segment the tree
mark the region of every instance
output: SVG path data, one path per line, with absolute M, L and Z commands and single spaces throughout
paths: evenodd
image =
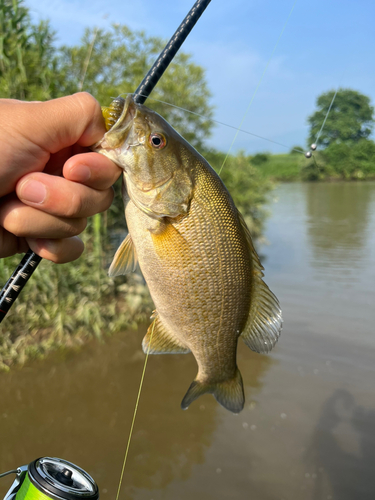
M 156 37 L 149 37 L 143 32 L 134 32 L 124 25 L 113 25 L 111 30 L 87 29 L 79 46 L 62 47 L 58 73 L 63 76 L 62 92 L 71 93 L 82 89 L 90 92 L 104 105 L 108 105 L 113 98 L 121 94 L 134 92 L 152 64 L 165 45 L 165 41 Z M 203 68 L 193 63 L 190 56 L 181 52 L 174 59 L 147 101 L 147 106 L 158 112 L 191 143 L 200 149 L 211 131 L 212 123 L 209 119 L 213 113 L 213 108 L 207 103 L 210 95 L 205 78 L 205 72 Z M 207 119 L 152 100 L 155 99 L 164 101 L 207 117 Z
M 161 38 L 147 36 L 144 32 L 134 32 L 122 25 L 114 25 L 110 30 L 87 29 L 80 45 L 58 49 L 54 45 L 54 33 L 50 28 L 48 21 L 42 21 L 37 25 L 32 24 L 27 10 L 22 0 L 0 0 L 0 97 L 28 100 L 44 100 L 84 90 L 90 91 L 103 105 L 108 105 L 114 97 L 135 90 L 166 43 Z M 201 150 L 205 139 L 209 136 L 212 125 L 213 108 L 209 104 L 210 93 L 206 82 L 204 69 L 191 61 L 190 55 L 180 52 L 175 58 L 152 93 L 147 105 L 164 116 L 186 139 Z M 152 100 L 157 99 L 189 110 L 206 118 Z
M 373 129 L 374 123 L 374 108 L 370 105 L 370 98 L 352 89 L 339 89 L 332 105 L 322 132 L 319 139 L 319 145 L 325 147 L 335 143 L 343 143 L 352 144 L 369 137 Z M 317 136 L 320 130 L 332 101 L 335 91 L 330 91 L 320 95 L 317 99 L 317 110 L 307 119 L 310 126 L 309 144 L 316 142 Z
M 53 45 L 54 34 L 51 29 L 48 22 L 42 20 L 37 26 L 31 23 L 28 13 L 28 9 L 24 7 L 22 0 L 0 0 L 0 97 L 28 100 L 42 100 L 58 96 L 56 82 L 58 78 L 56 71 L 56 62 L 55 49 Z

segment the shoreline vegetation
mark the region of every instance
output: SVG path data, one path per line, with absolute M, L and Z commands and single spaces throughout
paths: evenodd
M 31 358 L 42 358 L 52 350 L 78 347 L 93 338 L 102 339 L 121 331 L 136 327 L 150 318 L 153 308 L 152 300 L 140 271 L 113 279 L 108 277 L 107 270 L 117 248 L 126 235 L 126 226 L 120 190 L 121 182 L 115 184 L 116 197 L 112 206 L 106 213 L 93 216 L 82 236 L 85 246 L 84 254 L 76 261 L 67 264 L 59 265 L 43 260 L 1 325 L 0 346 L 0 371 L 7 371 L 14 365 L 21 365 Z M 264 207 L 267 201 L 267 196 L 274 186 L 272 182 L 262 178 L 258 170 L 250 164 L 249 158 L 241 153 L 228 158 L 222 172 L 221 177 L 231 193 L 237 206 L 242 213 L 256 241 L 261 238 L 267 212 Z M 20 255 L 0 260 L 0 284 L 5 283 L 19 262 Z M 214 168 L 219 171 L 226 154 L 211 151 L 206 155 Z
M 159 113 L 197 149 L 220 175 L 252 233 L 255 243 L 261 241 L 268 197 L 277 182 L 351 180 L 375 179 L 375 143 L 369 139 L 373 128 L 373 110 L 369 98 L 352 89 L 341 89 L 323 94 L 317 98 L 317 111 L 307 119 L 311 126 L 310 143 L 321 133 L 317 151 L 312 160 L 293 150 L 286 154 L 259 153 L 251 156 L 241 152 L 226 157 L 224 153 L 205 149 L 205 143 L 213 126 L 213 108 L 204 68 L 194 63 L 190 55 L 180 52 L 166 71 L 147 104 Z M 151 299 L 140 271 L 114 280 L 107 276 L 107 269 L 117 247 L 127 234 L 119 183 L 117 183 L 115 200 L 108 212 L 92 217 L 83 235 L 86 249 L 77 261 L 62 265 L 55 265 L 47 261 L 42 262 L 1 325 L 0 344 L 0 370 L 9 370 L 12 365 L 24 363 L 28 358 L 45 356 L 50 350 L 83 345 L 88 339 L 101 338 L 138 325 L 148 319 L 153 309 Z M 107 105 L 110 97 L 134 91 L 165 44 L 164 40 L 131 30 L 127 26 L 117 24 L 107 29 L 88 28 L 79 45 L 58 47 L 47 19 L 33 25 L 24 0 L 3 0 L 0 6 L 0 97 L 27 100 L 47 100 L 84 90 L 95 96 L 102 105 Z M 4 285 L 21 259 L 17 256 L 0 260 L 0 284 Z M 178 106 L 193 113 L 184 113 Z M 320 130 L 324 119 L 325 128 Z M 295 147 L 304 152 L 305 148 Z
M 313 152 L 313 158 L 307 159 L 302 153 L 294 152 L 283 154 L 278 154 L 260 153 L 254 156 L 250 157 L 250 161 L 259 171 L 261 177 L 270 181 L 277 182 L 316 181 L 358 181 L 375 180 L 375 144 L 372 140 L 363 139 L 358 143 L 352 146 L 345 144 L 339 144 L 333 145 L 325 150 Z

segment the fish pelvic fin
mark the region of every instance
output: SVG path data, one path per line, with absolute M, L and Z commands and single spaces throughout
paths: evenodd
M 221 382 L 213 383 L 202 382 L 197 379 L 193 381 L 182 401 L 181 407 L 184 411 L 189 407 L 192 402 L 205 393 L 209 393 L 213 395 L 220 405 L 235 414 L 239 413 L 243 408 L 245 399 L 242 378 L 240 372 L 237 367 L 234 377 Z
M 155 354 L 182 354 L 189 353 L 190 349 L 185 345 L 174 335 L 169 332 L 163 324 L 157 312 L 154 312 L 152 317 L 155 317 L 154 321 L 150 325 L 142 343 L 142 346 L 144 353 Z
M 128 234 L 116 252 L 108 272 L 109 276 L 113 277 L 130 273 L 135 271 L 137 263 L 137 256 L 135 248 L 130 234 Z
M 251 253 L 253 265 L 253 284 L 251 294 L 251 301 L 249 315 L 245 326 L 241 334 L 242 339 L 249 348 L 258 353 L 268 353 L 274 346 L 277 342 L 282 329 L 282 314 L 278 299 L 271 291 L 263 280 L 263 267 L 255 250 L 252 242 L 250 233 L 241 214 L 238 213 L 240 221 L 246 236 Z

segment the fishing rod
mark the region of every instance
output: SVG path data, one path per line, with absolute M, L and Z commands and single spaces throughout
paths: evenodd
M 154 63 L 134 93 L 134 101 L 139 104 L 143 104 L 158 82 L 183 43 L 210 2 L 212 0 L 197 0 L 174 34 Z M 3 288 L 0 294 L 0 324 L 43 258 L 41 257 L 29 249 Z M 118 98 L 119 102 L 123 98 Z
M 68 461 L 57 458 L 43 457 L 33 461 L 28 465 L 21 466 L 14 470 L 0 474 L 0 478 L 16 473 L 16 478 L 5 496 L 3 500 L 98 500 L 99 496 L 98 486 L 89 474 L 82 469 Z

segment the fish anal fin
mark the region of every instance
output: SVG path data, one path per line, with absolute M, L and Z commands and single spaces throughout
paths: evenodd
M 249 247 L 253 264 L 253 282 L 251 294 L 251 301 L 249 315 L 241 336 L 247 346 L 254 351 L 260 353 L 267 353 L 272 349 L 278 340 L 282 329 L 282 315 L 278 299 L 268 287 L 262 279 L 263 275 L 263 267 L 261 264 L 252 242 L 250 233 L 241 214 L 238 213 L 240 222 L 244 231 Z
M 137 256 L 135 248 L 130 234 L 128 234 L 116 252 L 108 272 L 109 276 L 113 277 L 129 273 L 135 271 L 137 263 Z
M 202 382 L 197 379 L 193 381 L 182 401 L 181 408 L 185 410 L 200 396 L 206 393 L 212 394 L 219 403 L 222 406 L 233 413 L 238 413 L 244 408 L 244 392 L 241 374 L 237 368 L 234 377 L 221 382 L 211 382 L 213 383 Z
M 150 325 L 142 343 L 142 346 L 144 353 L 155 354 L 182 354 L 189 353 L 190 349 L 183 344 L 178 338 L 167 331 L 160 318 L 155 311 L 152 317 L 155 317 L 154 321 Z

